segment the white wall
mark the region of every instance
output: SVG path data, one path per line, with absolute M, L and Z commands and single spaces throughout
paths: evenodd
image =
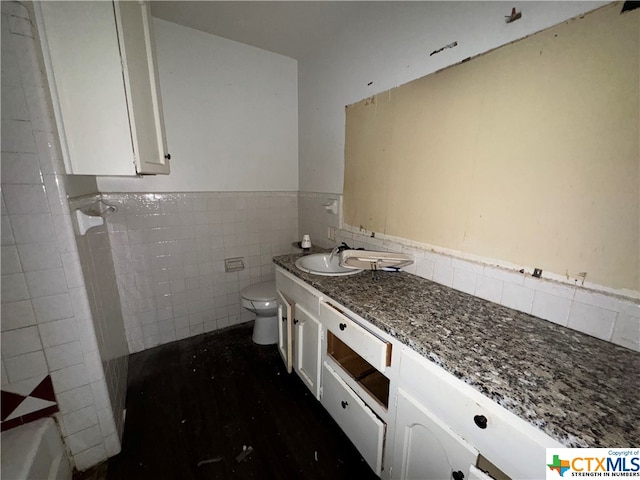
M 101 192 L 261 191 L 294 191 L 298 190 L 297 62 L 293 59 L 154 18 L 157 55 L 168 147 L 172 157 L 170 175 L 149 176 L 141 178 L 117 177 L 102 177 L 97 180 Z
M 299 64 L 299 118 L 300 140 L 299 187 L 301 191 L 341 193 L 343 188 L 345 122 L 345 106 L 377 93 L 405 83 L 558 23 L 609 2 L 516 2 L 511 4 L 497 2 L 371 2 L 370 7 L 348 30 L 342 32 Z M 504 17 L 510 13 L 513 4 L 523 15 L 521 19 L 511 24 L 505 24 Z M 459 44 L 430 57 L 429 53 L 455 41 Z

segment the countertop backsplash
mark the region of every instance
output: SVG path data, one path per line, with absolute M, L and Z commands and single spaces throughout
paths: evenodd
M 513 309 L 636 351 L 640 352 L 640 300 L 633 298 L 546 278 L 551 273 L 543 272 L 543 278 L 532 277 L 532 271 L 503 268 L 433 251 L 421 245 L 403 240 L 372 237 L 370 232 L 358 232 L 353 228 L 337 230 L 336 245 L 343 241 L 355 248 L 364 248 L 370 250 L 399 251 L 410 254 L 414 257 L 416 263 L 402 270 L 457 290 Z

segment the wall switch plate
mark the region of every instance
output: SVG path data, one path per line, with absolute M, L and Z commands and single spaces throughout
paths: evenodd
M 336 229 L 332 227 L 328 227 L 327 236 L 328 239 L 334 241 L 336 240 Z

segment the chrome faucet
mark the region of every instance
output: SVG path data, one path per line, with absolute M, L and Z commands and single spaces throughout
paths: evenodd
M 329 260 L 330 262 L 336 254 L 337 255 L 341 252 L 345 250 L 349 250 L 352 248 L 349 246 L 344 242 L 343 242 L 332 249 Z

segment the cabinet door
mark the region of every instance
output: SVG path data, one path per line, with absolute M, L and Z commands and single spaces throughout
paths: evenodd
M 469 478 L 470 465 L 475 465 L 477 457 L 477 451 L 448 427 L 437 419 L 427 408 L 401 389 L 399 389 L 397 407 L 394 457 L 393 462 L 393 477 L 402 479 L 439 480 Z
M 129 118 L 117 33 L 112 2 L 33 2 L 43 53 L 65 168 L 68 174 L 95 175 L 135 175 Z
M 321 335 L 320 337 L 321 326 L 319 322 L 300 305 L 296 303 L 294 311 L 294 320 L 296 333 L 295 340 L 296 355 L 295 356 L 295 369 L 300 377 L 314 395 L 319 400 L 320 372 L 320 361 L 321 351 L 320 347 Z
M 155 52 L 152 23 L 148 2 L 137 1 L 114 1 L 120 47 L 123 63 L 123 71 L 128 97 L 128 107 L 131 120 L 131 131 L 137 172 L 144 174 L 169 174 L 169 156 L 167 151 Z
M 292 372 L 292 344 L 293 340 L 292 331 L 293 309 L 293 304 L 279 291 L 277 291 L 278 295 L 278 349 L 287 369 L 288 374 Z

